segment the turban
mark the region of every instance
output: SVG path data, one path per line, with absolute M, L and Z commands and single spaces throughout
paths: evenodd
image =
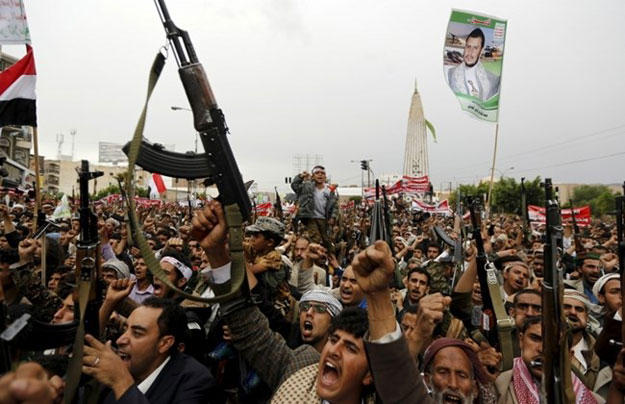
M 593 294 L 598 298 L 603 288 L 607 282 L 613 279 L 620 280 L 620 274 L 616 273 L 610 273 L 605 275 L 604 275 L 597 280 L 594 285 L 592 289 Z
M 341 312 L 343 308 L 341 303 L 330 293 L 326 291 L 319 289 L 314 289 L 304 293 L 300 300 L 300 303 L 312 301 L 322 303 L 326 305 L 331 316 L 331 317 L 335 317 Z
M 430 364 L 436 355 L 441 349 L 449 347 L 456 347 L 461 349 L 467 356 L 472 365 L 474 377 L 482 384 L 488 384 L 489 380 L 485 370 L 479 360 L 477 355 L 471 346 L 461 340 L 450 338 L 440 338 L 431 343 L 425 352 L 423 364 L 425 370 Z

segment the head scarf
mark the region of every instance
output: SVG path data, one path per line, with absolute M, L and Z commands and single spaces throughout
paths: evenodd
M 603 288 L 607 282 L 613 279 L 621 280 L 620 279 L 620 274 L 616 273 L 611 273 L 604 275 L 597 280 L 593 286 L 592 291 L 594 295 L 598 298 Z
M 300 298 L 300 303 L 312 301 L 325 304 L 328 308 L 331 317 L 335 317 L 341 312 L 343 308 L 341 303 L 330 293 L 326 291 L 318 289 L 314 289 L 307 292 Z
M 160 263 L 166 262 L 172 265 L 181 272 L 183 276 L 187 281 L 191 278 L 192 274 L 192 270 L 187 266 L 175 258 L 170 256 L 166 256 L 161 258 Z
M 472 365 L 474 377 L 482 384 L 488 384 L 489 380 L 485 370 L 479 360 L 477 355 L 471 346 L 461 340 L 450 338 L 440 338 L 431 343 L 425 352 L 423 364 L 425 370 L 433 360 L 436 355 L 441 349 L 449 347 L 456 347 L 461 349 L 467 356 Z

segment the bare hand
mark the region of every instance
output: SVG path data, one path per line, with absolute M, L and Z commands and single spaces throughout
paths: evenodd
M 28 362 L 19 366 L 15 372 L 6 374 L 0 378 L 0 404 L 34 403 L 41 404 L 49 404 L 61 402 L 64 388 L 64 381 L 56 375 L 49 379 L 48 378 L 45 371 L 37 362 Z
M 227 240 L 228 228 L 223 207 L 218 201 L 212 200 L 206 204 L 202 210 L 196 210 L 195 215 L 192 220 L 192 227 L 188 234 L 194 239 L 197 240 L 208 256 L 211 267 L 216 268 L 229 262 L 229 253 L 226 241 Z
M 480 361 L 485 369 L 488 376 L 490 382 L 492 383 L 496 380 L 500 373 L 499 369 L 499 365 L 502 359 L 502 354 L 498 352 L 485 341 L 482 341 L 477 349 L 474 348 Z
M 433 293 L 435 294 L 426 295 L 419 300 L 419 307 L 417 312 L 416 329 L 417 334 L 422 338 L 429 339 L 432 335 L 436 326 L 443 320 L 444 311 L 448 308 L 451 303 L 451 297 L 442 295 L 441 293 Z
M 323 256 L 325 255 L 325 248 L 322 246 L 318 244 L 314 243 L 310 243 L 307 248 L 303 254 L 303 258 L 305 259 L 309 259 L 313 261 L 317 261 L 318 260 Z
M 386 242 L 379 240 L 357 255 L 352 262 L 352 267 L 358 283 L 362 291 L 366 294 L 374 294 L 381 291 L 388 290 L 389 283 L 394 272 L 395 266 L 392 258 L 392 254 Z
M 29 262 L 33 261 L 33 256 L 38 246 L 37 240 L 31 239 L 24 239 L 19 243 L 18 248 L 19 257 L 21 262 Z
M 133 286 L 135 285 L 136 281 L 128 279 L 117 279 L 110 282 L 106 295 L 106 300 L 116 303 L 120 302 L 122 300 L 128 296 L 132 290 Z
M 93 377 L 101 383 L 113 389 L 117 399 L 129 388 L 134 384 L 134 380 L 120 357 L 115 353 L 111 347 L 111 341 L 108 341 L 104 344 L 92 336 L 88 334 L 85 337 L 84 354 L 82 372 Z

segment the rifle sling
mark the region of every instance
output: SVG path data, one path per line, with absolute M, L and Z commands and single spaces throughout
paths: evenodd
M 502 370 L 505 371 L 512 368 L 514 356 L 513 347 L 512 332 L 515 326 L 513 321 L 508 315 L 505 309 L 500 287 L 493 265 L 490 262 L 485 269 L 487 276 L 487 283 L 492 302 L 493 308 L 495 314 L 497 331 L 499 343 L 499 348 L 502 354 Z
M 94 275 L 92 271 L 91 276 L 87 277 L 81 276 L 78 287 L 79 307 L 80 317 L 72 352 L 72 356 L 69 361 L 66 377 L 66 384 L 64 392 L 64 404 L 70 404 L 74 401 L 74 396 L 80 381 L 82 371 L 83 351 L 84 345 L 85 327 L 84 320 L 87 304 L 94 279 Z
M 140 151 L 149 100 L 165 63 L 165 56 L 158 52 L 151 68 L 146 100 L 131 142 L 128 153 L 128 168 L 126 182 L 126 188 L 129 219 L 132 227 L 135 231 L 134 238 L 141 252 L 143 258 L 150 272 L 171 289 L 180 295 L 190 300 L 206 303 L 216 303 L 225 301 L 240 294 L 239 290 L 245 279 L 245 269 L 242 243 L 243 239 L 242 222 L 242 216 L 237 204 L 224 206 L 229 236 L 228 240 L 231 257 L 231 283 L 230 289 L 227 293 L 211 298 L 205 298 L 185 292 L 177 288 L 169 279 L 161 268 L 141 231 L 137 218 L 134 197 L 134 170 Z

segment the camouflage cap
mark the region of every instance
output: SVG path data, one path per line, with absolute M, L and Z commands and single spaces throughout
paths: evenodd
M 259 217 L 254 224 L 246 227 L 245 231 L 253 233 L 260 232 L 269 232 L 279 236 L 280 237 L 284 237 L 285 231 L 285 225 L 277 219 L 270 217 Z

